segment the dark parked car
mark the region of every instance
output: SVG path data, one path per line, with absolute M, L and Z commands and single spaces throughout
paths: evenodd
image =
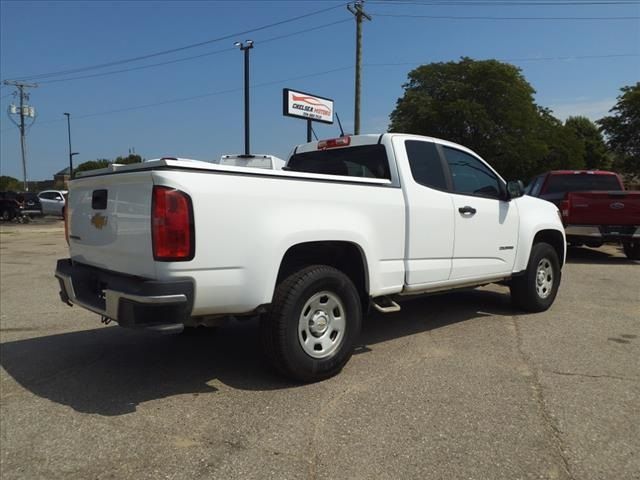
M 40 200 L 37 194 L 30 192 L 25 192 L 23 193 L 19 193 L 16 197 L 18 201 L 22 203 L 23 208 L 22 213 L 31 217 L 35 216 L 39 216 L 43 215 Z
M 16 197 L 17 194 L 14 192 L 0 192 L 0 218 L 4 221 L 9 221 L 22 216 L 22 206 Z

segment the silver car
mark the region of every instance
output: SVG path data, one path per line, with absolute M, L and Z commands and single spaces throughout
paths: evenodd
M 66 203 L 67 190 L 48 190 L 38 193 L 38 195 L 42 208 L 42 215 L 50 215 L 63 216 L 63 209 Z

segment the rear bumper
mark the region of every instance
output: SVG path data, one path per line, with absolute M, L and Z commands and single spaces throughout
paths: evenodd
M 567 225 L 565 228 L 565 233 L 568 240 L 589 241 L 614 242 L 629 240 L 635 240 L 640 239 L 640 227 L 636 226 L 594 225 Z
M 168 281 L 157 281 L 115 273 L 73 262 L 69 259 L 59 259 L 57 265 L 55 275 L 59 282 L 61 300 L 68 305 L 77 305 L 117 322 L 121 327 L 146 328 L 163 331 L 180 331 L 184 323 L 190 316 L 193 307 L 194 289 L 192 279 L 179 279 Z

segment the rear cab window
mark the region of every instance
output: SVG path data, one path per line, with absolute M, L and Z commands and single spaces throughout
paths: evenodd
M 294 154 L 287 163 L 286 170 L 299 172 L 357 177 L 364 178 L 391 179 L 388 157 L 384 145 L 376 144 L 374 145 L 365 145 L 341 148 L 319 150 Z

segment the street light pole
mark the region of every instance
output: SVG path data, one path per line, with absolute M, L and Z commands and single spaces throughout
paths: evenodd
M 234 45 L 244 52 L 244 112 L 245 136 L 244 140 L 245 146 L 245 151 L 244 156 L 250 157 L 250 109 L 249 70 L 249 50 L 253 48 L 254 44 L 253 40 L 246 40 L 245 43 L 239 42 L 235 42 Z
M 73 177 L 73 163 L 72 161 L 74 153 L 72 153 L 71 139 L 70 118 L 70 113 L 66 112 L 63 114 L 67 117 L 68 129 L 68 133 L 69 155 L 69 179 L 70 181 Z

